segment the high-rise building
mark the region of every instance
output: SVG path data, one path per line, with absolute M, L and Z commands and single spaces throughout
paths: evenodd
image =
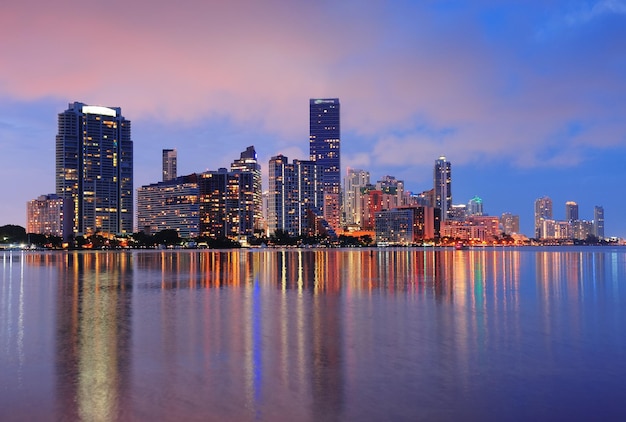
M 465 221 L 461 221 L 449 220 L 441 224 L 441 236 L 454 239 L 485 242 L 494 240 L 499 237 L 500 233 L 499 227 L 500 223 L 498 217 L 486 216 L 468 216 Z
M 99 231 L 118 234 L 131 233 L 133 229 L 133 144 L 131 138 L 131 123 L 121 115 L 121 107 L 113 108 L 87 105 L 79 102 L 70 103 L 66 111 L 58 115 L 58 133 L 56 137 L 56 194 L 69 200 L 72 205 L 72 231 L 76 234 L 90 234 Z
M 174 149 L 162 149 L 162 181 L 166 182 L 167 181 L 177 178 L 177 151 Z
M 254 172 L 238 171 L 229 171 L 225 168 L 221 168 L 217 171 L 208 171 L 199 175 L 200 205 L 200 235 L 215 238 L 226 238 L 243 242 L 254 235 L 255 225 L 255 176 Z
M 519 215 L 514 215 L 510 213 L 502 213 L 500 220 L 500 225 L 503 231 L 506 235 L 510 235 L 515 233 L 519 233 L 520 227 L 519 219 Z
M 343 203 L 345 218 L 345 224 L 348 226 L 360 226 L 361 223 L 360 218 L 361 213 L 360 204 L 361 188 L 362 188 L 370 184 L 370 173 L 360 169 L 347 169 L 347 175 L 344 180 L 344 199 Z
M 71 201 L 53 194 L 43 195 L 27 203 L 27 232 L 32 233 L 49 235 L 62 237 L 65 240 L 71 233 Z
M 565 221 L 572 222 L 576 221 L 579 219 L 578 210 L 578 204 L 575 202 L 571 201 L 567 201 L 565 205 Z
M 593 222 L 582 220 L 575 220 L 570 223 L 571 227 L 571 235 L 573 239 L 582 240 L 586 240 L 590 235 L 594 235 L 594 226 Z
M 604 230 L 604 210 L 602 206 L 595 206 L 594 209 L 593 230 L 593 234 L 599 239 L 603 239 L 605 235 Z
M 448 211 L 448 220 L 451 220 L 460 222 L 465 221 L 468 214 L 467 205 L 463 204 L 453 204 Z
M 441 156 L 435 161 L 434 172 L 434 207 L 441 209 L 441 220 L 444 221 L 449 218 L 449 212 L 452 206 L 451 177 L 451 163 L 447 161 L 445 156 Z
M 257 160 L 257 155 L 254 146 L 249 146 L 246 150 L 241 153 L 239 159 L 234 161 L 231 165 L 231 172 L 250 173 L 250 176 L 244 177 L 245 181 L 241 195 L 241 208 L 242 218 L 246 221 L 245 226 L 249 224 L 253 227 L 253 230 L 261 230 L 263 227 L 263 213 L 262 184 L 261 167 Z M 248 182 L 247 177 L 252 177 Z
M 323 168 L 323 184 L 324 196 L 323 213 L 324 218 L 336 232 L 339 228 L 341 211 L 340 196 L 341 191 L 340 168 L 340 104 L 338 98 L 310 99 L 310 160 L 315 162 Z
M 176 230 L 181 238 L 193 238 L 199 236 L 199 193 L 198 178 L 197 174 L 192 174 L 149 185 L 143 186 L 137 189 L 137 217 L 138 229 L 148 234 L 153 234 L 163 230 Z
M 375 189 L 375 186 L 368 185 L 368 186 L 361 188 L 360 207 L 361 213 L 360 217 L 361 223 L 361 229 L 366 230 L 374 230 L 375 228 L 376 217 L 377 213 L 387 208 L 384 207 L 384 195 L 382 191 Z
M 404 185 L 403 181 L 397 179 L 393 176 L 386 175 L 380 180 L 376 182 L 376 189 L 381 191 L 388 196 L 388 205 L 384 208 L 389 209 L 396 207 L 401 207 L 406 205 Z
M 419 206 L 417 207 L 403 207 L 386 210 L 382 210 L 376 213 L 375 218 L 375 238 L 377 243 L 401 245 L 407 245 L 434 239 L 435 235 L 435 215 L 434 208 L 430 207 Z
M 295 236 L 311 234 L 312 226 L 310 220 L 311 215 L 318 217 L 322 215 L 323 207 L 323 168 L 314 161 L 295 160 L 289 165 L 287 156 L 279 155 L 270 159 L 269 167 L 268 225 L 270 234 L 274 234 L 278 229 Z
M 552 200 L 546 196 L 541 198 L 536 199 L 534 207 L 534 216 L 535 238 L 539 239 L 544 238 L 550 237 L 547 233 L 543 233 L 547 230 L 544 230 L 544 220 L 552 220 Z
M 261 168 L 257 161 L 254 147 L 250 145 L 231 165 L 230 172 L 225 167 L 218 170 L 184 176 L 138 188 L 138 224 L 140 229 L 152 233 L 167 229 L 176 229 L 182 237 L 206 236 L 216 238 L 227 238 L 245 243 L 249 237 L 254 235 L 254 229 L 262 227 L 262 203 Z
M 484 214 L 483 209 L 483 202 L 481 198 L 477 196 L 473 197 L 475 198 L 470 199 L 467 205 L 466 211 L 466 215 L 469 216 L 481 216 Z

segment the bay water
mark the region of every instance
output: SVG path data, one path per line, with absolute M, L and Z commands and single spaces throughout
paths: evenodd
M 575 420 L 626 420 L 626 248 L 595 247 L 511 248 L 462 249 L 416 248 L 97 251 L 32 252 L 10 251 L 0 252 L 0 421 L 29 420 L 141 421 L 145 420 L 254 421 Z

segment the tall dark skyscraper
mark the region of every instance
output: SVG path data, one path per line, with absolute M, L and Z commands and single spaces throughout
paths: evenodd
M 162 149 L 162 181 L 166 182 L 167 181 L 175 179 L 177 176 L 177 151 L 174 149 Z
M 341 191 L 340 168 L 340 104 L 337 98 L 329 99 L 310 99 L 310 160 L 322 166 L 323 172 L 324 207 L 323 216 L 332 228 L 337 231 L 340 225 L 340 195 Z
M 600 239 L 604 239 L 604 210 L 602 206 L 595 206 L 594 209 L 593 232 L 594 235 Z
M 91 106 L 78 102 L 70 103 L 66 111 L 58 115 L 58 133 L 56 139 L 56 194 L 71 201 L 72 226 L 74 234 L 91 234 L 99 231 L 116 234 L 133 233 L 133 143 L 131 139 L 131 123 L 122 116 L 120 107 L 114 108 Z
M 578 214 L 578 206 L 576 202 L 571 201 L 567 201 L 565 205 L 565 220 L 571 222 L 577 221 L 579 219 Z
M 452 207 L 451 176 L 451 163 L 447 161 L 445 156 L 441 156 L 436 160 L 434 168 L 434 202 L 433 207 L 441 209 L 441 220 L 444 221 L 448 219 L 450 211 Z

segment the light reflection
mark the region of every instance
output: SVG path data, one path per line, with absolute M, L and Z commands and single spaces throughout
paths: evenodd
M 20 263 L 20 273 L 19 282 L 20 286 L 19 299 L 18 332 L 17 335 L 17 348 L 19 367 L 18 381 L 21 388 L 23 385 L 23 372 L 25 360 L 24 345 L 25 316 L 24 301 L 24 265 L 23 252 L 21 252 Z
M 126 294 L 133 290 L 128 277 L 130 269 L 126 262 L 131 255 L 111 253 L 83 253 L 76 252 L 65 255 L 65 265 L 58 265 L 60 283 L 57 310 L 58 393 L 63 415 L 84 420 L 119 420 L 130 363 L 127 358 L 130 341 L 130 297 Z
M 57 268 L 59 278 L 56 315 L 56 367 L 58 402 L 64 419 L 132 419 L 151 405 L 129 405 L 145 392 L 152 398 L 174 397 L 185 390 L 181 403 L 201 403 L 227 419 L 296 419 L 309 411 L 314 419 L 340 419 L 350 411 L 350 399 L 370 369 L 363 362 L 390 368 L 394 364 L 385 361 L 398 350 L 406 354 L 399 365 L 422 368 L 423 362 L 446 363 L 437 377 L 423 382 L 437 382 L 443 379 L 463 390 L 473 387 L 477 369 L 499 357 L 514 368 L 521 358 L 508 349 L 523 342 L 528 316 L 539 323 L 540 344 L 544 340 L 549 359 L 558 359 L 558 346 L 550 340 L 568 331 L 573 339 L 580 339 L 586 326 L 580 302 L 601 299 L 603 294 L 618 292 L 620 279 L 624 279 L 624 253 L 501 248 L 460 250 L 429 248 L 342 250 L 280 250 L 105 252 L 42 254 L 30 254 L 3 260 L 1 312 L 5 354 L 16 352 L 21 366 L 25 361 L 28 307 L 28 288 L 25 273 L 33 265 Z M 538 311 L 521 306 L 522 297 L 532 297 Z M 379 338 L 385 338 L 391 346 L 381 352 Z M 181 415 L 194 416 L 182 406 L 175 409 Z M 293 407 L 292 399 L 300 400 L 302 408 Z

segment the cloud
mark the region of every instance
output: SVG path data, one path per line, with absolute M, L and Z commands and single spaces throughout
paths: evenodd
M 306 145 L 308 137 L 308 97 L 340 97 L 342 104 L 342 132 L 356 144 L 343 146 L 347 163 L 382 165 L 429 162 L 441 154 L 454 155 L 461 162 L 508 159 L 521 165 L 542 165 L 547 139 L 567 122 L 578 119 L 612 122 L 608 129 L 598 124 L 576 141 L 591 146 L 624 144 L 625 124 L 613 118 L 626 112 L 626 87 L 622 54 L 625 38 L 599 34 L 591 45 L 564 40 L 556 46 L 534 42 L 530 23 L 540 21 L 544 9 L 528 7 L 497 15 L 503 22 L 486 30 L 475 17 L 494 5 L 462 5 L 450 12 L 429 3 L 422 5 L 407 3 L 400 8 L 381 2 L 303 2 L 238 0 L 230 2 L 184 0 L 176 3 L 111 1 L 106 8 L 94 2 L 63 1 L 43 5 L 36 2 L 13 2 L 0 17 L 0 40 L 3 62 L 0 72 L 0 89 L 13 99 L 25 102 L 54 97 L 62 103 L 76 100 L 123 108 L 124 115 L 137 124 L 155 124 L 188 129 L 200 153 L 209 143 L 223 153 L 222 143 L 240 127 L 251 138 L 244 146 L 264 140 L 269 143 L 268 157 L 292 145 Z M 624 13 L 624 1 L 602 1 L 571 14 L 565 20 L 578 21 L 610 13 Z M 145 133 L 173 147 L 188 140 L 175 138 L 171 129 L 167 138 L 157 132 Z M 567 145 L 568 137 L 563 137 L 557 147 Z M 204 138 L 191 130 L 208 131 Z M 137 142 L 160 143 L 147 138 Z
M 590 6 L 587 4 L 583 4 L 578 10 L 567 13 L 564 17 L 564 22 L 571 26 L 584 24 L 598 17 L 609 14 L 626 14 L 626 2 L 618 0 L 602 0 Z

